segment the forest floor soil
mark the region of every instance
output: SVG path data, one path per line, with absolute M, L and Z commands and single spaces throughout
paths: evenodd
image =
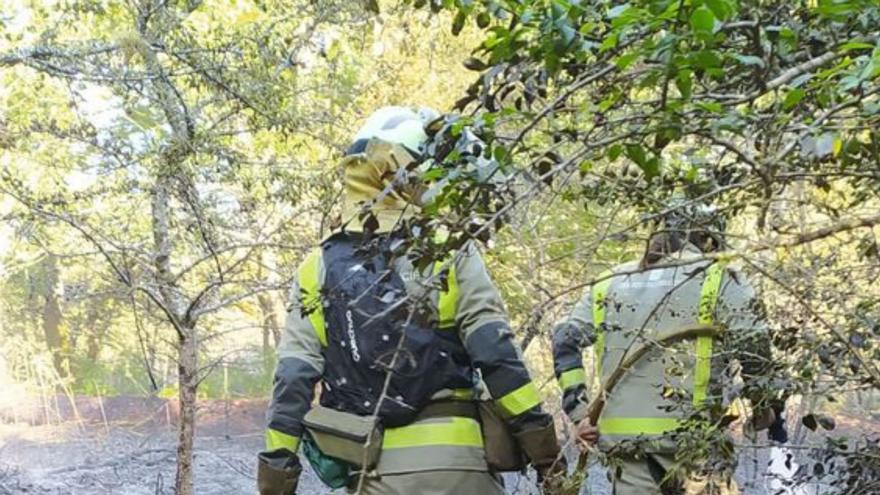
M 76 398 L 77 407 L 61 407 L 62 399 L 36 413 L 21 403 L 16 414 L 0 409 L 0 495 L 25 494 L 56 495 L 96 495 L 100 494 L 155 495 L 172 493 L 175 469 L 176 437 L 176 411 L 173 401 L 119 397 L 102 399 L 98 405 L 95 398 Z M 226 401 L 202 401 L 198 417 L 195 452 L 195 493 L 200 495 L 255 494 L 255 453 L 261 449 L 265 401 L 248 400 Z M 772 493 L 765 485 L 763 472 L 767 463 L 767 449 L 753 449 L 743 453 L 738 478 L 745 495 Z M 583 493 L 610 494 L 610 486 L 604 469 L 597 465 L 591 468 L 588 486 Z M 504 478 L 509 493 L 526 494 L 535 493 L 533 480 L 516 475 Z M 299 494 L 320 494 L 329 492 L 307 468 L 301 480 Z M 860 421 L 845 418 L 837 422 L 843 430 L 864 428 Z

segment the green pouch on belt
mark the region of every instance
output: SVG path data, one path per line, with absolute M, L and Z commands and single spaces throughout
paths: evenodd
M 313 440 L 315 445 L 324 455 L 346 462 L 357 470 L 374 468 L 378 460 L 382 444 L 382 427 L 378 418 L 370 416 L 361 416 L 343 412 L 321 406 L 315 406 L 303 417 L 303 424 Z
M 310 434 L 307 431 L 303 436 L 302 446 L 304 455 L 319 478 L 326 486 L 335 489 L 347 486 L 351 478 L 351 470 L 352 466 L 348 463 L 323 454 L 318 448 Z

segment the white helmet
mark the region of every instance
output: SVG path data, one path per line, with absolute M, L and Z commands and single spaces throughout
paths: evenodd
M 362 151 L 367 141 L 374 138 L 404 146 L 413 152 L 421 154 L 423 145 L 428 139 L 425 129 L 426 125 L 439 117 L 439 113 L 432 109 L 424 107 L 415 108 L 395 106 L 381 108 L 370 115 L 355 135 L 352 145 L 346 154 L 354 154 Z

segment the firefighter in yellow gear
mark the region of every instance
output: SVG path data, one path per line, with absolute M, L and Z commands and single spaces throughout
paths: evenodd
M 729 382 L 732 365 L 739 363 L 746 390 L 752 390 L 769 363 L 771 347 L 767 322 L 754 289 L 742 272 L 707 255 L 722 248 L 724 224 L 712 207 L 683 204 L 667 216 L 663 230 L 654 235 L 644 258 L 617 266 L 598 277 L 568 317 L 554 328 L 554 359 L 556 376 L 563 391 L 563 408 L 577 426 L 581 441 L 590 445 L 598 439 L 599 449 L 608 452 L 628 441 L 639 441 L 640 447 L 632 453 L 615 452 L 611 468 L 615 495 L 641 495 L 677 493 L 738 493 L 729 471 L 701 477 L 694 467 L 677 462 L 677 445 L 671 435 L 681 424 L 688 410 L 668 390 L 684 390 L 692 412 L 708 401 L 721 401 L 724 382 Z M 593 375 L 604 381 L 637 346 L 653 344 L 663 334 L 700 326 L 716 326 L 724 330 L 721 337 L 704 336 L 650 352 L 629 369 L 608 395 L 597 426 L 587 420 L 587 373 L 582 362 L 582 349 L 593 347 L 596 365 Z M 754 407 L 770 411 L 765 393 L 753 394 Z
M 559 448 L 552 418 L 542 407 L 542 401 L 511 332 L 505 308 L 475 244 L 469 243 L 459 252 L 424 269 L 417 269 L 408 255 L 394 250 L 402 226 L 417 206 L 425 187 L 399 177 L 419 155 L 426 138 L 425 125 L 437 117 L 435 111 L 389 106 L 374 113 L 357 134 L 342 163 L 345 174 L 344 223 L 300 264 L 290 295 L 287 318 L 280 345 L 266 432 L 266 450 L 260 454 L 258 482 L 263 495 L 289 495 L 295 492 L 300 469 L 296 455 L 308 438 L 326 435 L 313 431 L 307 418 L 315 412 L 314 388 L 321 386 L 320 405 L 331 418 L 342 412 L 361 419 L 377 417 L 381 428 L 381 446 L 374 466 L 352 466 L 347 488 L 366 494 L 503 494 L 500 478 L 487 465 L 477 400 L 484 392 L 493 398 L 499 412 L 531 464 L 542 473 L 558 462 Z

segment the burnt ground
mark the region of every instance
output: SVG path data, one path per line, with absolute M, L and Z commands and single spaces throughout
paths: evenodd
M 77 414 L 57 403 L 51 415 L 45 407 L 34 412 L 18 406 L 14 415 L 0 407 L 0 477 L 0 495 L 23 494 L 95 495 L 100 494 L 150 495 L 171 494 L 175 472 L 176 416 L 173 404 L 156 399 L 122 398 L 106 399 L 95 408 L 91 398 L 77 399 Z M 215 401 L 203 405 L 200 411 L 195 450 L 195 492 L 200 495 L 214 495 L 255 493 L 255 454 L 262 446 L 262 416 L 265 405 L 258 401 Z M 766 448 L 744 453 L 738 478 L 745 494 L 754 495 L 774 492 L 767 488 L 763 474 L 767 461 Z M 611 489 L 601 466 L 593 466 L 584 493 L 609 494 Z M 508 476 L 505 480 L 509 493 L 535 494 L 533 481 L 520 476 Z M 312 473 L 307 471 L 302 476 L 299 494 L 330 493 Z M 814 488 L 806 493 L 817 493 Z

